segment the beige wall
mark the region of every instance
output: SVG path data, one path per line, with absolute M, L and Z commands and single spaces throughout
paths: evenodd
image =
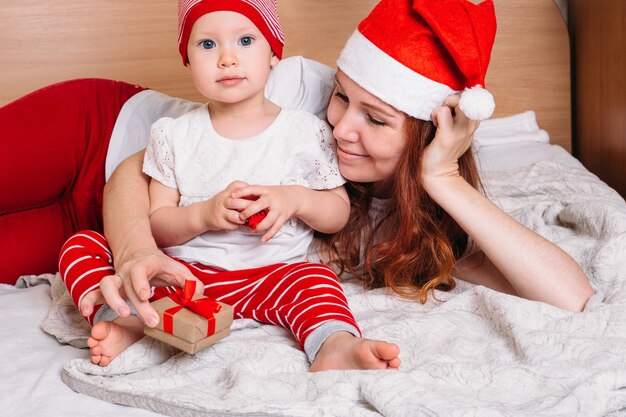
M 1 77 L 0 106 L 40 87 L 67 79 L 95 77 L 117 79 L 146 86 L 171 94 L 193 99 L 201 99 L 193 87 L 181 62 L 177 47 L 177 3 L 173 0 L 92 0 L 85 1 L 69 0 L 0 0 L 0 71 Z M 341 48 L 358 23 L 376 4 L 378 0 L 278 0 L 279 13 L 286 38 L 285 56 L 302 55 L 333 66 Z

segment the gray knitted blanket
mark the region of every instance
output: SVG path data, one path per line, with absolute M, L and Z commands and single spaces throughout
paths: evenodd
M 284 329 L 238 320 L 230 337 L 192 357 L 146 337 L 128 349 L 105 369 L 83 360 L 73 360 L 66 364 L 61 378 L 75 391 L 111 402 L 152 410 L 171 416 L 466 416 L 582 416 L 586 417 L 626 415 L 626 204 L 615 192 L 585 170 L 544 161 L 526 169 L 484 175 L 487 194 L 514 217 L 565 249 L 582 265 L 596 291 L 583 313 L 573 314 L 547 305 L 501 294 L 482 287 L 462 283 L 451 293 L 437 294 L 443 302 L 430 301 L 425 305 L 398 300 L 382 290 L 364 291 L 354 283 L 344 284 L 348 299 L 365 336 L 396 342 L 401 348 L 402 367 L 400 371 L 334 371 L 308 374 L 308 361 Z M 53 306 L 42 327 L 65 343 L 84 344 L 86 328 L 72 321 L 67 296 L 58 277 L 53 280 Z

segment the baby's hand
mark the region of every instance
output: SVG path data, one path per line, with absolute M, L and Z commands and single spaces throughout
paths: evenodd
M 261 238 L 262 242 L 266 242 L 276 235 L 285 222 L 297 214 L 299 207 L 290 186 L 266 186 L 251 185 L 238 188 L 231 193 L 231 197 L 236 200 L 241 199 L 249 199 L 250 203 L 246 208 L 239 213 L 240 220 L 245 221 L 263 211 L 267 211 L 265 218 L 256 224 L 255 230 L 265 232 Z
M 235 181 L 230 184 L 224 190 L 205 202 L 206 210 L 206 222 L 208 226 L 208 230 L 234 230 L 246 221 L 240 217 L 240 212 L 248 207 L 253 202 L 248 199 L 231 197 L 235 190 L 249 186 L 245 183 L 240 181 Z
M 260 211 L 247 218 L 245 222 L 245 225 L 250 228 L 254 230 L 256 230 L 257 226 L 267 215 L 269 211 L 266 209 L 264 209 Z

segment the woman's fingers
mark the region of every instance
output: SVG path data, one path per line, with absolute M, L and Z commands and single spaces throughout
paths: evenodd
M 473 139 L 473 136 L 480 124 L 480 121 L 475 120 L 467 119 L 469 120 L 468 125 L 468 126 L 465 131 L 467 135 L 471 135 Z
M 454 122 L 451 108 L 446 106 L 440 106 L 433 110 L 431 117 L 435 126 L 441 134 L 436 136 L 450 137 L 454 126 Z
M 458 107 L 460 100 L 460 95 L 458 94 L 452 94 L 447 97 L 444 101 L 444 105 L 452 109 L 456 109 Z
M 162 253 L 158 252 L 152 254 L 133 264 L 129 271 L 129 279 L 124 279 L 124 288 L 127 293 L 128 300 L 133 304 L 139 315 L 148 326 L 155 327 L 159 322 L 159 317 L 154 309 L 150 304 L 148 300 L 151 295 L 150 286 L 176 286 L 182 288 L 187 279 L 198 281 L 198 279 L 190 273 L 188 269 L 178 262 Z M 203 292 L 203 285 L 196 285 L 196 291 Z
M 436 128 L 452 129 L 454 123 L 454 119 L 457 115 L 462 113 L 458 107 L 460 99 L 460 97 L 458 94 L 454 94 L 447 97 L 444 101 L 443 105 L 435 108 L 431 114 L 431 118 Z M 448 123 L 442 126 L 442 122 L 450 122 Z
M 150 327 L 155 327 L 159 321 L 159 316 L 150 304 L 149 299 L 151 295 L 151 286 L 174 286 L 183 287 L 186 279 L 199 280 L 191 274 L 188 269 L 178 262 L 160 252 L 152 252 L 138 258 L 129 266 L 124 265 L 117 274 L 103 278 L 100 284 L 101 291 L 106 303 L 122 317 L 129 316 L 130 310 L 125 299 L 131 302 L 141 319 Z M 196 285 L 196 293 L 203 293 L 203 285 Z
M 93 312 L 95 306 L 99 304 L 104 304 L 105 300 L 101 290 L 98 288 L 86 294 L 80 301 L 79 305 L 79 309 L 81 313 L 84 317 L 89 317 Z
M 122 295 L 124 294 L 123 285 L 123 279 L 120 275 L 116 274 L 115 275 L 105 276 L 100 282 L 101 293 L 109 307 L 118 313 L 119 316 L 126 317 L 131 313 Z
M 453 128 L 461 133 L 465 136 L 472 136 L 478 127 L 480 122 L 476 120 L 469 119 L 465 114 L 459 107 L 460 99 L 460 94 L 455 94 L 447 97 L 444 101 L 444 106 L 448 107 L 451 110 L 453 118 Z

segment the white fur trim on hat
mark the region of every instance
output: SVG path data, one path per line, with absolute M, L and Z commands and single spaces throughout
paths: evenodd
M 423 120 L 431 120 L 431 112 L 437 107 L 441 106 L 447 97 L 457 92 L 446 85 L 429 79 L 410 69 L 391 57 L 371 42 L 357 30 L 352 35 L 347 42 L 337 61 L 338 67 L 349 77 L 367 91 L 391 106 L 413 117 Z

